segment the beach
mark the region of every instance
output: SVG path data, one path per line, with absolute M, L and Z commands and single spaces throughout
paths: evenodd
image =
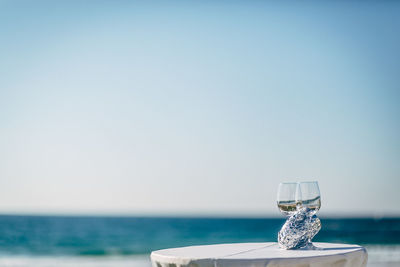
M 368 267 L 400 267 L 400 208 L 398 199 L 400 184 L 400 1 L 175 1 L 136 1 L 0 0 L 0 267 L 86 267 L 151 267 L 150 254 L 156 250 L 189 246 L 235 243 L 276 242 L 287 217 L 291 218 L 280 234 L 281 246 L 307 248 L 307 241 L 360 245 L 368 250 Z M 213 248 L 212 263 L 220 255 L 236 261 L 250 250 L 221 253 Z M 288 255 L 298 264 L 296 252 Z M 275 260 L 285 255 L 277 249 Z M 347 249 L 338 245 L 330 250 Z

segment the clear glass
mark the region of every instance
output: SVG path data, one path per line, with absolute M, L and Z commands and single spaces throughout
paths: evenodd
M 305 207 L 309 208 L 312 212 L 314 214 L 320 209 L 321 205 L 321 200 L 319 187 L 316 181 L 310 182 L 300 182 L 280 183 L 278 188 L 277 203 L 279 209 L 284 215 L 289 216 L 295 213 L 297 209 L 301 207 Z M 308 239 L 308 243 L 303 249 L 310 250 L 308 249 L 317 250 L 319 249 L 311 243 L 312 235 Z
M 306 207 L 313 211 L 315 213 L 320 209 L 321 205 L 321 201 L 320 192 L 318 184 L 318 182 L 314 181 L 311 182 L 301 182 L 300 181 L 298 190 L 299 190 L 298 194 L 297 194 L 299 198 L 298 199 L 302 206 Z
M 298 190 L 299 190 L 297 195 L 301 206 L 303 206 L 309 208 L 313 213 L 314 214 L 320 209 L 321 205 L 321 201 L 320 192 L 318 184 L 318 182 L 314 181 L 310 182 L 300 182 L 299 185 Z M 308 243 L 304 249 L 310 249 L 317 250 L 318 248 L 314 246 L 312 242 L 311 241 L 312 237 L 309 237 L 308 242 Z
M 295 182 L 291 182 L 287 183 L 280 183 L 278 189 L 277 200 L 277 204 L 280 211 L 282 213 L 287 216 L 289 216 L 294 213 L 297 209 L 297 204 L 298 206 L 300 202 L 298 201 L 299 197 L 298 195 L 299 191 L 299 183 Z

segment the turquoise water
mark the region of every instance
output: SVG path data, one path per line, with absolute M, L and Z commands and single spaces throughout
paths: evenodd
M 248 218 L 175 218 L 103 217 L 63 217 L 41 216 L 0 216 L 0 266 L 73 266 L 78 264 L 82 266 L 149 266 L 148 255 L 152 250 L 170 247 L 217 243 L 275 241 L 277 233 L 284 221 L 284 218 L 264 218 L 260 219 Z M 315 237 L 315 241 L 353 243 L 364 245 L 371 249 L 372 260 L 379 262 L 400 262 L 400 218 L 373 219 L 369 218 L 349 219 L 334 219 L 322 218 L 323 227 L 319 234 Z

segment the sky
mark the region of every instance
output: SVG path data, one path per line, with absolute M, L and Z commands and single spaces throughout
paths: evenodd
M 400 214 L 399 196 L 400 177 L 400 3 L 393 1 L 287 1 L 283 3 L 258 1 L 222 1 L 208 1 L 0 1 L 0 214 L 70 214 L 224 216 L 281 216 L 276 206 L 277 185 L 284 181 L 319 181 L 322 201 L 321 214 L 336 216 L 347 215 L 387 216 Z

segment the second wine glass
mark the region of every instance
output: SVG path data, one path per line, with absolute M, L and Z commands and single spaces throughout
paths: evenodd
M 316 181 L 310 182 L 299 182 L 299 191 L 298 195 L 301 202 L 301 206 L 306 207 L 311 211 L 311 214 L 315 214 L 319 210 L 321 206 L 321 200 L 319 187 Z M 312 226 L 319 229 L 315 232 L 311 231 L 308 237 L 308 242 L 304 249 L 315 250 L 320 249 L 313 245 L 312 241 L 311 241 L 314 236 L 319 230 L 321 227 L 320 221 L 317 217 L 316 223 Z
M 312 182 L 300 182 L 299 184 L 297 198 L 301 204 L 301 206 L 307 207 L 315 213 L 320 209 L 321 205 L 321 201 L 320 192 L 318 184 L 318 182 L 314 181 L 310 181 Z

